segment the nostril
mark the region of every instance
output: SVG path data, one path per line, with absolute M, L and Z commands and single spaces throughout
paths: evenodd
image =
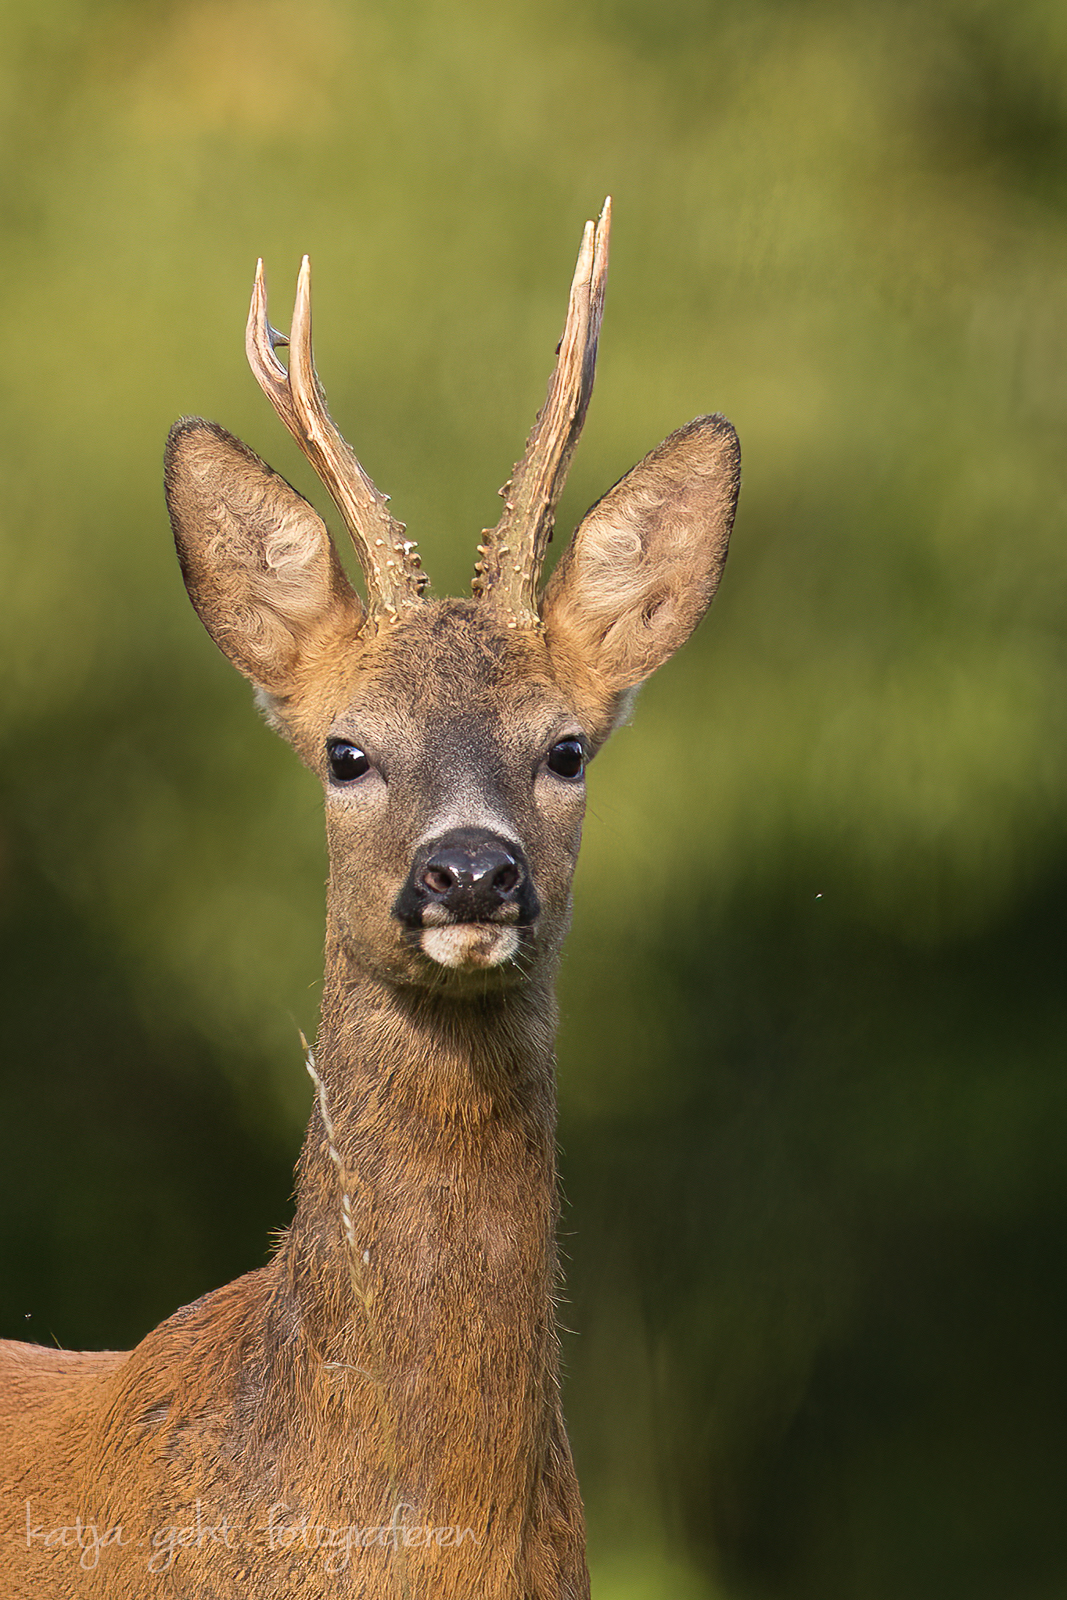
M 424 871 L 422 880 L 425 886 L 434 894 L 446 894 L 457 884 L 457 877 L 445 867 L 437 864 L 432 864 Z
M 494 871 L 491 878 L 491 886 L 500 893 L 505 895 L 512 893 L 520 884 L 520 873 L 517 864 L 513 861 L 509 860 Z

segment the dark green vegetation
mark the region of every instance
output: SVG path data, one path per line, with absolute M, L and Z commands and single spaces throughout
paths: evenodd
M 617 220 L 598 388 L 559 528 L 653 444 L 696 412 L 723 409 L 741 432 L 746 476 L 733 552 L 712 616 L 597 763 L 563 995 L 561 1135 L 570 1205 L 569 1408 L 604 1600 L 1049 1600 L 1064 1593 L 1064 1306 L 1067 491 L 1067 12 L 1053 3 L 702 3 L 696 0 L 409 4 L 58 1 L 5 7 L 2 29 L 3 594 L 0 801 L 4 1157 L 3 1332 L 71 1345 L 126 1344 L 185 1299 L 264 1259 L 310 1100 L 295 1030 L 315 1026 L 324 861 L 316 786 L 254 716 L 246 689 L 197 627 L 170 551 L 158 465 L 167 426 L 184 411 L 218 417 L 313 495 L 311 480 L 243 365 L 241 332 L 256 254 L 266 255 L 276 321 L 286 321 L 300 252 L 314 256 L 318 359 L 336 417 L 421 544 L 437 584 L 457 589 L 544 390 L 581 223 L 611 190 Z

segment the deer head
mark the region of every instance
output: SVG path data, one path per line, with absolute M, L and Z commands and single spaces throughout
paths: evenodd
M 635 688 L 683 644 L 712 600 L 724 562 L 739 486 L 739 447 L 732 426 L 721 416 L 702 416 L 666 439 L 587 513 L 543 592 L 539 574 L 557 502 L 591 394 L 607 263 L 609 206 L 595 225 L 586 226 L 555 371 L 522 460 L 501 492 L 506 508 L 496 528 L 483 536 L 471 598 L 428 599 L 418 553 L 332 422 L 312 360 L 309 264 L 304 258 L 289 339 L 270 327 L 261 265 L 249 314 L 247 349 L 255 376 L 334 498 L 353 540 L 366 585 L 365 603 L 350 585 L 325 526 L 313 508 L 249 449 L 214 423 L 194 418 L 177 423 L 166 446 L 167 498 L 188 593 L 208 631 L 233 664 L 253 682 L 266 715 L 323 781 L 330 860 L 329 927 L 342 960 L 389 984 L 455 994 L 525 983 L 550 969 L 569 920 L 570 888 L 582 827 L 585 767 L 625 712 Z M 289 345 L 287 368 L 274 352 Z

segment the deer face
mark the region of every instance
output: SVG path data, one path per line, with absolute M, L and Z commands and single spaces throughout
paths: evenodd
M 338 666 L 334 693 L 287 710 L 298 746 L 323 783 L 330 859 L 330 914 L 333 933 L 354 962 L 396 982 L 460 989 L 521 981 L 555 955 L 566 929 L 585 800 L 584 766 L 596 739 L 589 717 L 560 679 L 543 638 L 508 629 L 488 608 L 471 601 L 425 603 L 384 635 L 354 646 Z
M 589 399 L 606 265 L 607 209 L 598 228 L 586 227 L 555 375 L 523 460 L 505 489 L 506 513 L 482 547 L 473 600 L 426 601 L 414 548 L 328 417 L 311 356 L 309 268 L 301 273 L 288 370 L 272 354 L 283 338 L 269 328 L 261 273 L 253 295 L 247 348 L 259 381 L 329 488 L 353 536 L 369 592 L 366 607 L 349 584 L 325 527 L 310 505 L 240 442 L 213 423 L 188 418 L 171 430 L 166 459 L 167 497 L 185 581 L 195 607 L 219 647 L 257 687 L 260 704 L 324 785 L 331 870 L 328 911 L 334 944 L 354 964 L 391 982 L 456 992 L 525 981 L 552 964 L 566 929 L 584 806 L 584 767 L 614 726 L 635 688 L 687 638 L 711 601 L 723 566 L 739 485 L 739 452 L 733 428 L 720 416 L 698 418 L 664 442 L 612 488 L 585 517 L 542 595 L 536 578 L 564 474 Z

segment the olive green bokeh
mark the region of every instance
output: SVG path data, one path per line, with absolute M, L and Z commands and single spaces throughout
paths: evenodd
M 285 323 L 301 252 L 314 258 L 317 355 L 334 414 L 424 550 L 435 583 L 457 590 L 544 390 L 582 221 L 612 192 L 617 215 L 598 388 L 559 521 L 561 529 L 652 444 L 697 412 L 724 410 L 741 434 L 746 474 L 733 553 L 712 616 L 598 761 L 562 993 L 561 1083 L 568 1268 L 568 1400 L 603 1600 L 1051 1600 L 1065 1585 L 1063 1444 L 1054 1422 L 1064 1363 L 1065 713 L 1067 350 L 1067 10 L 1050 2 L 709 0 L 454 0 L 264 0 L 10 0 L 0 19 L 3 540 L 0 867 L 5 992 L 3 1333 L 73 1346 L 130 1343 L 175 1306 L 262 1260 L 286 1202 L 308 1098 L 296 1030 L 315 1027 L 324 863 L 316 786 L 253 715 L 247 690 L 201 632 L 182 591 L 161 501 L 160 448 L 173 418 L 198 411 L 234 430 L 327 508 L 243 364 L 242 327 L 256 255 L 267 258 L 273 320 Z

